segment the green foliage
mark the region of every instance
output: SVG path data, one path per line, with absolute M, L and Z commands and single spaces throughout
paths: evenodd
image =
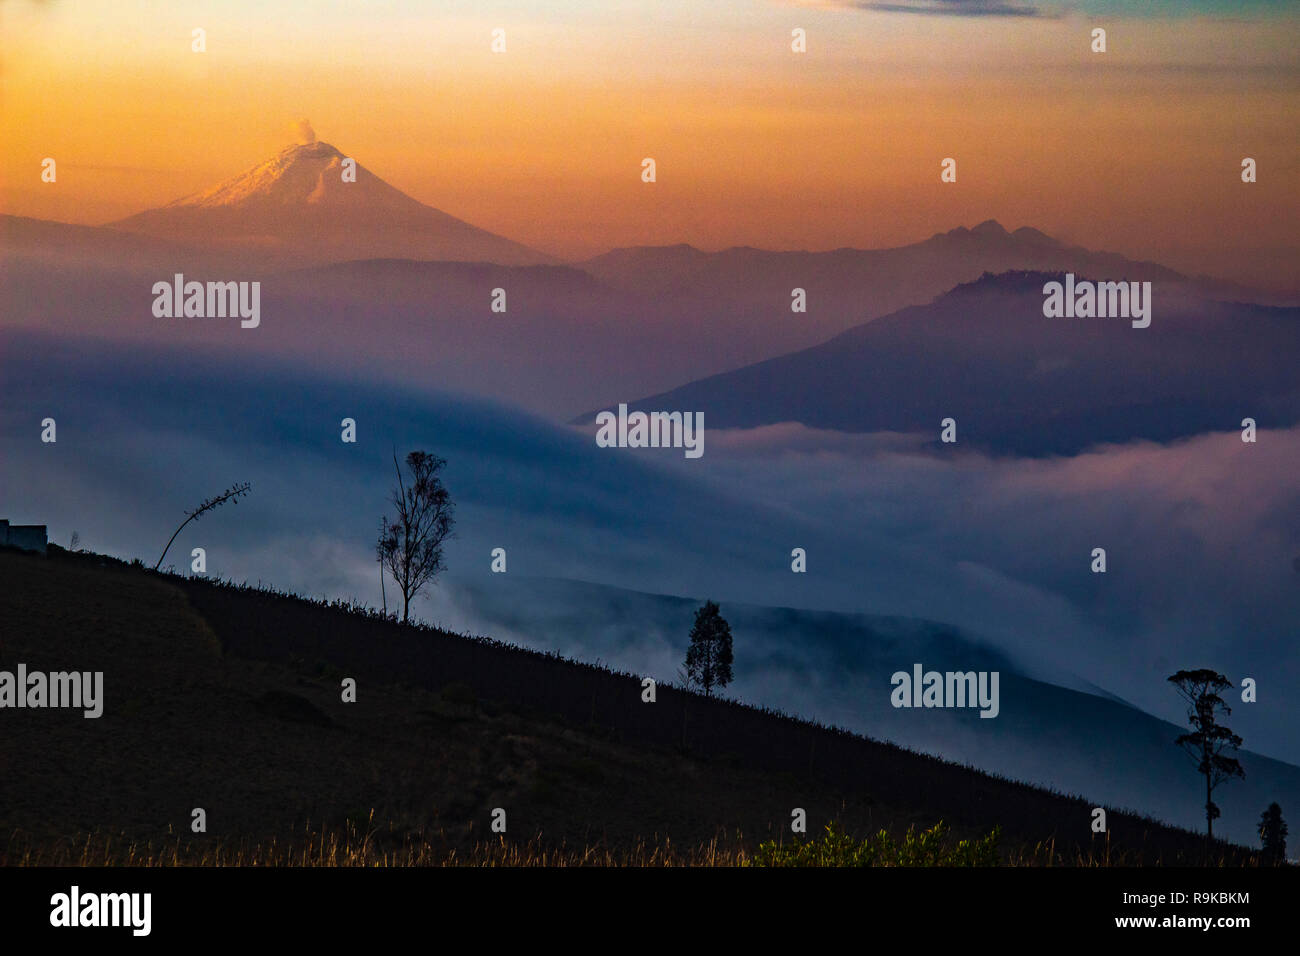
M 954 844 L 949 838 L 949 828 L 941 821 L 929 829 L 918 832 L 912 825 L 900 843 L 885 830 L 860 842 L 846 835 L 833 820 L 827 827 L 825 837 L 783 845 L 768 841 L 758 846 L 750 865 L 769 867 L 860 867 L 883 866 L 917 867 L 930 866 L 996 866 L 1000 861 L 997 844 L 1001 834 L 997 826 L 985 837 L 975 840 L 960 840 Z

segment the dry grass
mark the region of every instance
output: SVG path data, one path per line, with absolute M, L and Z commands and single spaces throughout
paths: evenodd
M 350 826 L 343 829 L 304 832 L 298 839 L 258 842 L 194 842 L 180 836 L 155 843 L 134 841 L 122 834 L 91 833 L 79 840 L 33 841 L 16 832 L 0 854 L 0 866 L 129 867 L 500 867 L 739 867 L 761 865 L 742 834 L 722 835 L 695 845 L 678 845 L 669 838 L 637 841 L 625 846 L 595 844 L 582 846 L 552 845 L 540 833 L 523 843 L 501 836 L 462 849 L 450 844 L 442 833 L 431 839 L 396 838 L 393 831 L 359 831 Z M 1061 854 L 1053 841 L 1003 852 L 998 865 L 1022 867 L 1074 867 L 1097 868 L 1142 866 L 1151 863 L 1135 854 L 1113 850 L 1104 837 L 1092 853 Z M 1211 867 L 1238 867 L 1241 862 L 1224 856 L 1209 861 Z
M 749 865 L 750 857 L 741 843 L 717 839 L 697 846 L 679 847 L 667 839 L 657 843 L 639 842 L 627 847 L 549 845 L 540 833 L 524 844 L 502 837 L 481 841 L 464 851 L 442 841 L 406 840 L 396 845 L 351 830 L 305 833 L 300 839 L 289 842 L 241 843 L 215 842 L 196 845 L 180 837 L 158 844 L 133 842 L 123 835 L 89 834 L 82 841 L 30 842 L 17 833 L 0 856 L 0 866 L 149 867 L 588 867 L 717 867 Z

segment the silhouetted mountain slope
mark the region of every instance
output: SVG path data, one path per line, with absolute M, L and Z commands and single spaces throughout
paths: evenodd
M 831 612 L 723 601 L 723 610 L 736 638 L 735 682 L 728 691 L 748 701 L 778 700 L 802 716 L 1012 778 L 1087 797 L 1095 806 L 1136 808 L 1157 818 L 1193 828 L 1204 819 L 1204 793 L 1194 767 L 1173 741 L 1185 731 L 1067 673 L 1027 672 L 1024 662 L 960 628 L 921 619 Z M 490 582 L 467 587 L 462 599 L 485 629 L 540 650 L 560 647 L 580 659 L 602 659 L 624 667 L 631 660 L 644 660 L 650 674 L 672 672 L 701 599 L 652 594 L 578 581 L 498 575 Z M 1239 754 L 1247 775 L 1215 792 L 1223 812 L 1215 833 L 1253 844 L 1259 809 L 1273 800 L 1300 805 L 1300 767 L 1245 749 Z M 893 673 L 910 672 L 915 662 L 937 671 L 997 671 L 1000 675 L 999 714 L 989 720 L 973 709 L 895 708 L 890 701 Z M 1149 679 L 1164 685 L 1165 672 L 1153 672 Z
M 1251 297 L 1248 289 L 1227 282 L 1186 276 L 1159 264 L 1063 243 L 1030 226 L 1009 231 L 992 219 L 970 228 L 958 227 L 916 243 L 884 249 L 845 248 L 822 252 L 776 251 L 741 246 L 710 253 L 685 245 L 619 248 L 576 264 L 614 287 L 672 302 L 743 302 L 779 313 L 785 323 L 825 322 L 823 313 L 839 313 L 843 327 L 930 299 L 985 272 L 999 273 L 1013 270 L 1064 271 L 1186 283 L 1215 296 Z M 805 288 L 808 298 L 808 313 L 790 313 L 791 289 Z
M 1086 803 L 775 714 L 660 687 L 655 704 L 643 704 L 639 678 L 481 640 L 398 625 L 293 598 L 161 576 L 92 555 L 68 555 L 55 549 L 49 558 L 0 552 L 0 569 L 11 586 L 0 591 L 0 613 L 7 624 L 2 663 L 104 670 L 105 704 L 102 718 L 31 709 L 9 713 L 14 732 L 0 755 L 0 826 L 38 844 L 96 831 L 156 842 L 184 827 L 197 803 L 208 813 L 209 835 L 180 837 L 188 844 L 294 838 L 308 822 L 338 827 L 355 818 L 394 834 L 463 848 L 482 833 L 493 807 L 509 808 L 509 841 L 627 846 L 641 839 L 685 845 L 742 829 L 746 843 L 784 833 L 792 805 L 807 808 L 812 830 L 834 815 L 859 832 L 943 818 L 964 835 L 1003 825 L 1004 847 L 1014 855 L 1053 839 L 1058 862 L 1073 862 L 1092 848 Z M 1111 860 L 1166 862 L 1200 860 L 1200 836 L 1115 812 L 1105 850 Z M 343 704 L 339 689 L 344 676 L 357 680 L 356 703 Z
M 180 269 L 188 263 L 214 266 L 233 261 L 230 257 L 204 246 L 140 234 L 104 226 L 88 226 L 0 214 L 0 267 L 8 277 L 14 275 L 20 267 L 29 272 L 37 269 L 57 271 L 62 274 L 115 273 L 131 273 L 140 270 Z
M 1048 318 L 1043 315 L 1043 285 L 1061 275 L 1029 272 L 984 276 L 935 300 L 859 326 L 812 348 L 711 377 L 630 404 L 632 408 L 703 411 L 711 427 L 749 427 L 785 421 L 838 430 L 918 432 L 938 436 L 942 418 L 956 418 L 959 444 L 1025 454 L 1071 453 L 1093 444 L 1143 439 L 1166 441 L 1205 432 L 1238 429 L 1243 418 L 1254 417 L 1262 428 L 1290 425 L 1300 419 L 1300 386 L 1295 377 L 1295 356 L 1300 354 L 1300 309 L 1207 301 L 1155 281 L 1150 327 L 1134 328 L 1126 318 Z M 1119 281 L 1132 275 L 1111 273 L 1100 278 Z

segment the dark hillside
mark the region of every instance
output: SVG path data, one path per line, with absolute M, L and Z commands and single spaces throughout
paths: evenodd
M 1093 852 L 1130 863 L 1199 862 L 1204 838 L 1127 814 L 1109 813 L 1110 838 L 1091 845 L 1089 804 L 788 717 L 659 686 L 657 704 L 642 703 L 640 679 L 489 641 L 411 627 L 293 597 L 156 574 L 109 559 L 52 549 L 48 558 L 0 552 L 0 669 L 104 670 L 104 716 L 94 721 L 70 711 L 4 710 L 0 760 L 0 827 L 11 848 L 79 840 L 91 832 L 119 834 L 129 841 L 291 841 L 308 828 L 369 827 L 370 811 L 383 840 L 427 840 L 436 847 L 463 852 L 485 836 L 493 807 L 507 809 L 509 842 L 630 848 L 639 843 L 697 846 L 718 837 L 749 848 L 762 839 L 787 836 L 791 808 L 804 807 L 814 834 L 834 817 L 855 834 L 947 821 L 957 836 L 977 836 L 1001 825 L 1005 857 L 1047 859 L 1035 845 L 1054 842 L 1056 861 L 1072 863 Z M 193 807 L 207 810 L 208 834 L 188 832 Z M 342 678 L 357 679 L 357 703 L 340 702 Z M 1214 852 L 1244 861 L 1250 856 L 1222 845 Z

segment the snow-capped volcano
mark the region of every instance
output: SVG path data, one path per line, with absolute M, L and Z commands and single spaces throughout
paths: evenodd
M 550 261 L 545 255 L 481 229 L 413 199 L 357 163 L 354 181 L 344 179 L 346 155 L 328 143 L 319 141 L 291 147 L 242 174 L 210 188 L 111 224 L 118 229 L 227 249 L 242 246 L 303 262 L 381 258 L 495 262 L 512 265 Z
M 408 210 L 428 208 L 392 187 L 358 164 L 356 182 L 345 182 L 343 178 L 345 156 L 329 143 L 319 142 L 288 147 L 273 158 L 240 175 L 208 189 L 174 201 L 163 208 L 201 207 L 206 208 L 264 205 L 279 206 L 348 204 Z

